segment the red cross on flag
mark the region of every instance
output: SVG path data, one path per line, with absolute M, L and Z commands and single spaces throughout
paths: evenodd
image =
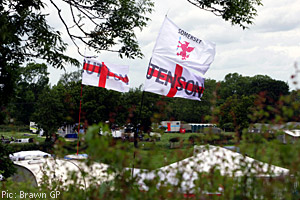
M 128 92 L 129 90 L 129 80 L 127 75 L 129 71 L 129 67 L 125 66 L 110 64 L 98 61 L 94 59 L 89 59 L 85 58 L 84 61 L 82 77 L 82 84 L 87 85 L 106 88 L 107 89 L 113 90 L 121 92 Z
M 147 72 L 144 90 L 150 92 L 162 95 L 169 97 L 178 97 L 190 99 L 195 100 L 201 100 L 200 98 L 202 97 L 204 89 L 204 78 L 192 72 L 186 68 L 180 65 L 163 58 L 159 57 L 153 57 L 149 65 Z
M 198 38 L 184 30 L 176 26 L 172 21 L 165 17 L 164 21 L 162 26 L 154 48 L 152 57 L 159 56 L 163 57 L 168 60 L 171 60 L 176 63 L 182 66 L 193 69 L 204 74 L 205 74 L 214 59 L 215 53 L 215 44 L 211 42 L 202 40 Z

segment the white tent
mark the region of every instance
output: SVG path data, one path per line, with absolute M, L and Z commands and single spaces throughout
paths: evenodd
M 10 159 L 14 161 L 23 160 L 37 159 L 45 157 L 51 157 L 51 154 L 49 154 L 39 150 L 33 150 L 31 151 L 22 151 L 14 153 L 9 155 Z
M 294 129 L 292 130 L 283 130 L 284 134 L 278 137 L 278 138 L 281 142 L 285 144 L 290 143 L 294 143 L 299 139 L 300 135 L 300 130 L 298 129 Z
M 284 132 L 288 135 L 292 136 L 293 137 L 300 137 L 300 130 L 299 129 L 295 129 L 293 130 L 284 130 Z
M 209 146 L 195 146 L 194 156 L 187 158 L 183 160 L 161 168 L 155 171 L 145 171 L 137 169 L 134 169 L 134 174 L 139 180 L 139 184 L 144 190 L 148 189 L 144 182 L 145 180 L 149 180 L 153 179 L 158 176 L 161 182 L 165 184 L 177 185 L 179 180 L 177 175 L 180 175 L 181 179 L 181 190 L 184 192 L 193 192 L 194 185 L 194 181 L 198 179 L 198 174 L 207 172 L 208 174 L 212 169 L 219 170 L 221 175 L 228 175 L 232 177 L 249 176 L 265 177 L 287 175 L 289 172 L 289 170 L 284 168 L 279 167 L 258 161 L 254 159 L 221 147 Z
M 113 175 L 107 173 L 108 165 L 100 163 L 93 163 L 89 166 L 86 165 L 86 163 L 78 160 L 64 159 L 45 158 L 41 158 L 41 156 L 35 156 L 39 155 L 38 152 L 32 151 L 26 152 L 19 152 L 13 155 L 22 155 L 21 157 L 26 159 L 18 160 L 14 161 L 15 166 L 17 169 L 17 173 L 13 176 L 13 180 L 18 181 L 24 181 L 28 180 L 31 181 L 32 185 L 36 186 L 41 184 L 44 175 L 48 175 L 50 183 L 56 181 L 61 181 L 65 187 L 70 184 L 77 184 L 82 188 L 86 188 L 92 183 L 100 184 L 104 182 L 109 181 L 114 179 Z M 78 178 L 76 183 L 70 179 L 70 175 L 75 172 Z M 48 153 L 41 152 L 46 155 Z

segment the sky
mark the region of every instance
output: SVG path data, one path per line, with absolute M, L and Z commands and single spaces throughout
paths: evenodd
M 215 59 L 204 77 L 220 81 L 229 73 L 237 73 L 244 76 L 267 75 L 274 79 L 288 82 L 290 89 L 298 89 L 300 87 L 294 84 L 290 76 L 295 73 L 295 62 L 300 67 L 300 0 L 262 0 L 263 6 L 257 7 L 258 12 L 253 25 L 249 25 L 249 29 L 244 30 L 237 25 L 232 26 L 230 22 L 226 21 L 212 13 L 199 9 L 191 4 L 186 0 L 154 0 L 155 3 L 154 12 L 148 15 L 151 19 L 146 27 L 141 31 L 136 32 L 140 47 L 144 55 L 144 59 L 121 59 L 117 53 L 108 52 L 104 52 L 100 54 L 92 54 L 98 56 L 97 59 L 106 62 L 117 64 L 130 66 L 129 74 L 130 86 L 134 88 L 144 84 L 146 72 L 159 31 L 166 14 L 178 27 L 201 39 L 210 41 L 216 43 L 216 52 Z M 50 13 L 48 20 L 53 27 L 64 33 L 64 28 L 56 17 L 54 8 L 49 5 L 48 10 Z M 69 55 L 83 61 L 83 57 L 78 54 L 75 46 L 71 44 L 66 34 L 62 35 L 66 42 L 70 43 L 67 53 Z M 49 67 L 51 85 L 56 84 L 64 70 L 59 70 Z M 78 70 L 75 66 L 66 66 L 66 71 L 69 72 Z M 81 46 L 82 53 L 86 47 Z M 93 53 L 86 50 L 86 54 Z

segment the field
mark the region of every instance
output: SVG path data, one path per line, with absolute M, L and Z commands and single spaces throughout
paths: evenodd
M 156 169 L 186 158 L 192 156 L 194 145 L 204 145 L 209 144 L 223 146 L 234 146 L 238 148 L 241 153 L 260 161 L 289 169 L 291 174 L 297 174 L 299 171 L 298 167 L 300 151 L 300 147 L 299 143 L 291 144 L 282 144 L 276 140 L 268 140 L 262 137 L 248 140 L 244 139 L 238 143 L 234 140 L 225 140 L 233 137 L 235 133 L 229 133 L 218 135 L 214 135 L 199 133 L 187 133 L 183 134 L 175 133 L 168 133 L 162 134 L 161 140 L 151 141 L 139 141 L 138 148 L 134 148 L 133 142 L 117 140 L 107 137 L 99 136 L 97 127 L 97 132 L 88 131 L 84 138 L 80 142 L 79 149 L 79 153 L 87 153 L 90 159 L 86 160 L 88 165 L 93 163 L 93 161 L 109 164 L 108 173 L 116 173 L 118 174 L 113 181 L 101 185 L 100 191 L 104 190 L 105 194 L 97 199 L 120 199 L 115 197 L 115 193 L 124 197 L 130 195 L 135 199 L 147 199 L 143 197 L 149 194 L 150 199 L 168 199 L 166 198 L 160 198 L 162 194 L 171 199 L 182 199 L 178 184 L 175 186 L 168 186 L 157 189 L 156 181 L 160 180 L 159 184 L 165 184 L 164 180 L 155 179 L 150 182 L 146 181 L 143 183 L 148 184 L 152 187 L 149 192 L 141 193 L 140 189 L 136 183 L 137 179 L 131 175 L 134 172 L 139 173 L 138 169 L 134 171 L 124 171 L 125 168 Z M 249 176 L 247 175 L 235 179 L 229 176 L 221 176 L 218 170 L 213 169 L 209 174 L 207 172 L 201 173 L 201 177 L 206 177 L 197 179 L 197 188 L 205 188 L 204 194 L 201 190 L 197 191 L 197 199 L 255 199 L 259 193 L 262 197 L 268 197 L 260 199 L 299 199 L 298 188 L 295 188 L 295 177 L 299 180 L 296 176 L 275 177 L 258 179 L 253 177 L 250 172 L 251 182 L 247 182 Z M 63 157 L 68 154 L 75 154 L 77 149 L 77 141 L 70 142 L 60 138 L 54 145 L 48 146 L 43 142 L 23 144 L 9 144 L 14 151 L 27 150 L 35 150 L 39 149 L 56 155 L 56 157 Z M 89 192 L 93 190 L 93 186 L 83 190 L 78 189 L 74 190 L 74 184 L 72 184 L 73 189 L 66 190 L 64 189 L 60 190 L 62 195 L 61 199 L 84 199 L 91 197 L 95 194 L 99 195 L 99 185 L 96 183 L 95 192 Z M 36 188 L 21 183 L 9 182 L 6 183 L 7 190 L 19 192 L 21 186 L 24 191 L 37 191 L 42 188 Z M 206 191 L 212 192 L 219 191 L 221 185 L 225 189 L 221 197 L 215 198 L 206 198 Z M 22 137 L 28 133 L 21 132 L 0 132 L 4 137 Z M 120 186 L 121 190 L 111 191 L 111 187 L 116 188 Z M 76 181 L 78 177 L 72 174 L 71 180 Z M 30 134 L 38 141 L 44 139 Z M 174 138 L 179 139 L 172 145 L 169 140 L 175 140 Z M 245 163 L 241 162 L 240 168 L 243 169 Z M 49 191 L 49 188 L 45 187 L 41 191 Z M 191 141 L 192 136 L 198 140 Z M 95 178 L 93 173 L 87 173 L 93 176 L 90 178 Z M 242 198 L 242 194 L 246 196 L 250 198 Z M 179 177 L 184 175 L 179 173 Z M 169 195 L 174 193 L 174 197 Z M 123 195 L 122 191 L 126 191 Z
M 243 141 L 238 144 L 232 142 L 224 141 L 220 144 L 215 138 L 213 139 L 207 137 L 203 137 L 203 134 L 189 133 L 181 134 L 183 133 L 164 133 L 159 141 L 150 141 L 152 142 L 140 141 L 138 144 L 138 150 L 134 149 L 133 143 L 127 143 L 128 147 L 126 156 L 131 160 L 135 157 L 136 160 L 147 160 L 147 162 L 136 162 L 135 167 L 153 169 L 161 167 L 189 157 L 193 154 L 193 145 L 203 145 L 208 144 L 224 146 L 234 146 L 239 147 L 241 153 L 249 156 L 258 160 L 279 166 L 289 168 L 292 160 L 297 155 L 292 153 L 291 149 L 294 149 L 299 145 L 295 144 L 282 144 L 275 140 L 274 141 L 248 142 Z M 41 137 L 35 134 L 32 134 L 28 132 L 13 132 L 0 132 L 0 136 L 4 136 L 6 138 L 14 137 L 15 138 L 34 138 L 35 144 L 14 144 L 12 147 L 16 149 L 13 151 L 19 150 L 42 149 L 39 145 L 43 144 L 45 137 Z M 62 139 L 63 154 L 72 154 L 76 153 L 77 145 L 76 141 L 71 142 Z M 202 136 L 192 143 L 189 139 L 192 136 Z M 179 138 L 179 141 L 171 144 L 169 140 L 173 138 Z M 85 148 L 81 148 L 80 153 L 86 153 Z M 127 167 L 131 167 L 131 162 L 127 162 Z M 225 135 L 234 135 L 234 133 L 226 133 Z
M 45 139 L 45 137 L 42 137 L 37 134 L 33 134 L 29 132 L 14 132 L 16 131 L 6 132 L 0 131 L 0 136 L 4 136 L 5 139 L 11 139 L 11 137 L 16 138 L 14 139 L 28 138 L 32 138 L 35 140 L 33 141 L 39 142 L 43 142 Z
M 298 143 L 292 144 L 283 144 L 276 140 L 272 140 L 270 141 L 264 140 L 257 142 L 243 140 L 239 143 L 235 143 L 226 141 L 221 144 L 212 140 L 206 138 L 195 141 L 195 145 L 202 145 L 209 144 L 219 146 L 233 146 L 237 147 L 242 154 L 258 160 L 264 162 L 272 164 L 278 166 L 287 168 L 291 168 L 291 163 L 298 158 L 299 152 Z M 140 166 L 143 168 L 154 168 L 161 167 L 186 158 L 191 156 L 193 153 L 193 144 L 189 141 L 189 137 L 196 134 L 194 133 L 189 133 L 183 134 L 175 133 L 165 133 L 162 137 L 161 141 L 156 142 L 153 144 L 145 142 L 140 142 L 140 153 L 143 156 L 151 156 L 151 165 L 147 166 Z M 170 148 L 170 144 L 169 139 L 173 138 L 178 137 L 182 139 L 182 144 L 176 143 L 179 144 L 177 148 Z M 229 135 L 233 135 L 235 133 L 225 133 Z M 204 135 L 200 133 L 199 135 Z

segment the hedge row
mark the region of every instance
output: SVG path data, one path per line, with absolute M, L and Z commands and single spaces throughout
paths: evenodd
M 29 126 L 23 126 L 7 125 L 0 125 L 0 132 L 9 132 L 13 131 L 18 132 L 29 132 Z

